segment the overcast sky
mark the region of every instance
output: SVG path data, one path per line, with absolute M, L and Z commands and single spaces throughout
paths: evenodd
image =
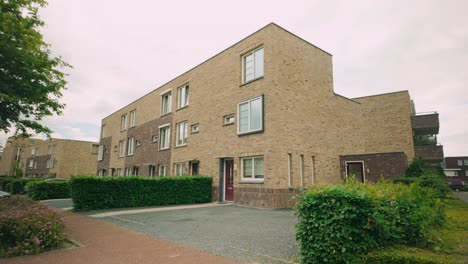
M 269 23 L 274 22 L 319 47 L 333 54 L 335 92 L 348 97 L 356 97 L 408 89 L 418 112 L 435 111 L 440 112 L 440 129 L 439 140 L 444 146 L 445 156 L 468 155 L 468 14 L 468 1 L 461 0 L 381 1 L 374 0 L 362 1 L 272 1 L 243 1 L 183 1 L 57 0 L 49 0 L 49 5 L 39 13 L 46 24 L 42 31 L 53 52 L 75 67 L 69 73 L 69 84 L 62 100 L 68 105 L 62 116 L 49 118 L 44 122 L 55 131 L 54 137 L 98 141 L 101 119 L 129 103 L 195 66 Z M 4 144 L 7 135 L 0 133 L 0 144 Z

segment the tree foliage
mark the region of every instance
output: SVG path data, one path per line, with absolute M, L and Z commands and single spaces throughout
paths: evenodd
M 45 23 L 38 17 L 38 10 L 48 3 L 44 0 L 0 0 L 0 131 L 9 132 L 12 128 L 16 133 L 28 136 L 33 132 L 50 134 L 51 130 L 40 123 L 43 118 L 55 114 L 60 115 L 65 105 L 59 102 L 66 85 L 65 74 L 60 70 L 71 66 L 58 57 L 51 56 L 50 45 L 43 41 L 43 37 L 39 30 Z

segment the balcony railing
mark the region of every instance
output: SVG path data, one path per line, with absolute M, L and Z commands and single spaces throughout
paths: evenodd
M 430 162 L 442 162 L 444 158 L 443 147 L 442 145 L 426 145 L 424 146 L 415 146 L 415 155 L 416 157 L 420 157 L 424 160 Z
M 427 112 L 423 113 L 416 113 L 415 115 L 411 116 L 412 127 L 414 132 L 414 135 L 427 135 L 438 134 L 439 132 L 439 114 L 436 112 Z

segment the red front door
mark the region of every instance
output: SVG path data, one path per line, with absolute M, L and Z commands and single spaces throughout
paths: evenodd
M 225 160 L 224 172 L 225 180 L 225 196 L 224 200 L 227 201 L 233 201 L 233 194 L 234 190 L 233 181 L 233 160 Z

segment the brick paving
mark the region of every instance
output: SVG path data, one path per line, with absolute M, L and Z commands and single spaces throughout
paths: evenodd
M 17 257 L 9 259 L 2 259 L 0 262 L 4 264 L 58 264 L 62 263 L 67 264 L 123 264 L 166 263 L 170 264 L 195 263 L 204 263 L 229 264 L 238 262 L 222 257 L 214 255 L 200 249 L 178 244 L 168 241 L 146 236 L 111 224 L 95 220 L 81 215 L 56 210 L 65 217 L 68 237 L 80 244 L 80 247 L 56 250 L 33 256 L 29 256 Z

